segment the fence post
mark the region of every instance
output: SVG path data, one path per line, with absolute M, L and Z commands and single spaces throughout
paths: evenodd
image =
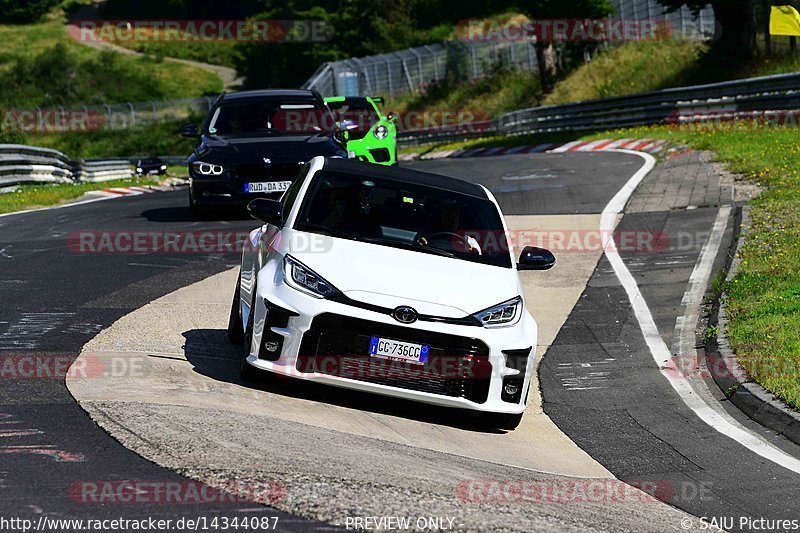
M 415 48 L 409 48 L 409 52 L 413 54 L 417 60 L 418 70 L 418 87 L 421 87 L 424 82 L 424 76 L 423 71 L 422 58 Z
M 530 40 L 527 41 L 528 55 L 529 69 L 532 73 L 536 68 L 535 44 Z
M 363 61 L 357 58 L 353 58 L 353 62 L 359 67 L 365 79 L 365 85 L 366 93 L 370 94 L 374 94 L 372 88 L 369 78 L 368 72 L 364 65 Z M 359 85 L 359 92 L 360 90 L 360 83 Z
M 391 66 L 389 61 L 388 58 L 384 61 L 386 62 L 388 79 L 388 92 L 391 96 L 393 93 L 393 84 L 392 79 Z
M 436 52 L 432 51 L 429 45 L 425 45 L 424 47 L 431 55 L 431 59 L 433 64 L 434 70 L 434 77 L 435 81 L 439 81 L 439 75 L 438 62 L 436 56 Z
M 478 70 L 477 53 L 474 43 L 470 43 L 470 47 L 472 63 L 473 71 L 473 79 L 477 79 L 479 76 Z
M 410 73 L 405 60 L 401 58 L 401 64 L 406 77 L 409 88 L 409 92 L 413 92 L 413 82 L 411 78 Z

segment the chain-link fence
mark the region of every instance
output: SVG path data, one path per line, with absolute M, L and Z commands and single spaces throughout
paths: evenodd
M 323 63 L 302 87 L 320 91 L 323 96 L 340 95 L 397 95 L 424 90 L 427 85 L 448 77 L 460 80 L 480 78 L 499 67 L 533 71 L 537 66 L 535 40 L 457 40 L 384 54 Z M 685 6 L 669 14 L 657 0 L 612 0 L 616 13 L 609 18 L 609 25 L 643 21 L 658 22 L 673 37 L 703 40 L 713 37 L 715 29 L 713 10 L 708 5 L 696 15 Z
M 379 94 L 395 95 L 422 90 L 429 84 L 441 80 L 446 76 L 455 79 L 474 79 L 484 76 L 487 72 L 500 66 L 513 69 L 536 70 L 536 48 L 529 42 L 491 42 L 449 41 L 443 43 L 408 49 L 390 53 L 323 64 L 303 87 L 319 91 L 323 96 Z
M 685 5 L 673 12 L 667 12 L 662 4 L 657 0 L 611 0 L 616 12 L 608 18 L 612 21 L 635 20 L 652 20 L 665 22 L 670 31 L 670 35 L 679 38 L 686 38 L 698 40 L 711 39 L 715 34 L 715 20 L 712 7 L 707 5 L 695 16 L 690 8 Z

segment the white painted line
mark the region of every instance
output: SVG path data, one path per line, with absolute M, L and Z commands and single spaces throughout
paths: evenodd
M 662 338 L 655 323 L 652 315 L 634 278 L 620 256 L 612 237 L 617 218 L 635 189 L 644 178 L 655 166 L 656 160 L 652 155 L 628 150 L 615 150 L 618 152 L 641 156 L 646 162 L 612 199 L 602 213 L 600 226 L 602 234 L 606 236 L 604 246 L 605 253 L 616 275 L 626 292 L 648 347 L 654 360 L 661 370 L 662 374 L 688 407 L 704 422 L 720 433 L 732 439 L 754 453 L 796 473 L 800 473 L 800 460 L 790 455 L 769 443 L 734 420 L 722 416 L 694 391 L 690 382 L 677 370 L 664 367 L 672 360 L 671 351 Z M 710 238 L 701 255 L 700 263 L 704 265 L 696 269 L 698 276 L 709 276 L 721 239 L 721 235 Z M 712 231 L 718 231 L 718 226 L 716 222 Z M 708 245 L 716 242 L 716 247 Z M 705 259 L 707 253 L 711 259 Z M 689 290 L 693 290 L 691 282 Z

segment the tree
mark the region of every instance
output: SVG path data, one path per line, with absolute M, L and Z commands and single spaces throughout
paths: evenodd
M 521 0 L 517 8 L 528 17 L 533 20 L 568 19 L 602 19 L 613 12 L 613 8 L 608 0 Z M 545 36 L 544 40 L 539 38 L 536 43 L 537 62 L 541 81 L 541 87 L 544 93 L 551 92 L 559 72 L 559 68 L 556 58 L 554 43 Z
M 0 23 L 27 23 L 37 21 L 59 2 L 58 0 L 28 0 L 24 2 L 20 2 L 17 0 L 0 0 Z
M 755 39 L 756 33 L 756 27 L 752 0 L 660 0 L 658 1 L 670 11 L 676 11 L 686 4 L 695 14 L 710 3 L 714 11 L 715 19 L 721 30 L 718 34 L 712 48 L 717 59 L 734 61 L 749 58 L 754 55 L 756 47 Z

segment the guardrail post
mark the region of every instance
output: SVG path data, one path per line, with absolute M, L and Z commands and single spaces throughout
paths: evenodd
M 131 122 L 129 126 L 134 127 L 136 122 L 134 106 L 131 102 L 127 102 L 127 104 L 130 110 L 130 116 Z

